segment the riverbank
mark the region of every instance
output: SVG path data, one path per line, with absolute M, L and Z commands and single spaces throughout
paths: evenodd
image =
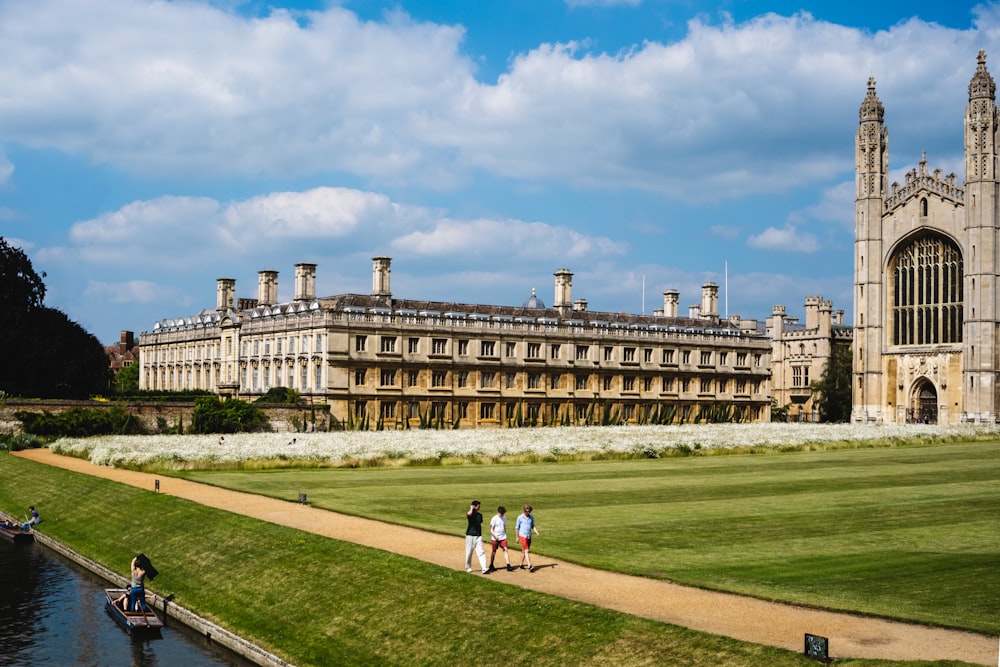
M 491 575 L 489 583 L 500 582 L 674 624 L 798 652 L 805 632 L 828 636 L 835 657 L 898 660 L 961 660 L 968 663 L 990 665 L 996 660 L 997 638 L 960 632 L 826 612 L 685 588 L 670 584 L 594 570 L 546 559 L 542 570 L 534 574 L 501 571 Z M 217 489 L 181 480 L 165 478 L 160 480 L 160 494 L 172 494 L 209 506 L 245 514 L 287 526 L 409 556 L 454 569 L 462 554 L 461 539 L 334 514 L 302 505 Z M 45 450 L 31 450 L 18 456 L 149 489 L 155 489 L 155 476 L 93 465 L 85 461 L 55 455 Z

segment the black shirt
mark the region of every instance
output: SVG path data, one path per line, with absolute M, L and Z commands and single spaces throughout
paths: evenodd
M 483 515 L 478 511 L 474 511 L 467 515 L 468 525 L 466 532 L 466 536 L 481 536 L 482 534 Z

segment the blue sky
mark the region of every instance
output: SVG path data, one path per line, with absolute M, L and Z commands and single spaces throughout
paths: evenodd
M 215 304 L 215 279 L 236 278 L 238 297 L 255 297 L 259 269 L 279 270 L 279 300 L 291 300 L 295 263 L 316 262 L 319 295 L 371 291 L 371 256 L 392 256 L 392 292 L 400 298 L 520 305 L 534 289 L 551 304 L 556 269 L 573 271 L 573 298 L 587 299 L 590 310 L 653 312 L 666 289 L 680 289 L 682 311 L 699 301 L 703 282 L 718 282 L 722 312 L 763 319 L 776 303 L 801 316 L 805 296 L 823 295 L 852 320 L 854 134 L 869 75 L 875 76 L 889 131 L 891 180 L 901 181 L 926 149 L 929 166 L 963 177 L 963 112 L 979 49 L 986 49 L 990 71 L 1000 77 L 1000 3 L 924 2 L 769 2 L 669 0 L 240 2 L 117 0 L 0 0 L 0 234 L 26 251 L 48 286 L 47 305 L 60 309 L 108 344 L 123 330 L 147 331 L 160 319 L 192 315 Z

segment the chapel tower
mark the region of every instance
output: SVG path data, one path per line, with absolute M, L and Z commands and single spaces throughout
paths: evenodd
M 883 258 L 882 213 L 887 192 L 888 158 L 888 132 L 884 125 L 884 107 L 875 93 L 875 78 L 869 78 L 867 95 L 859 108 L 859 126 L 856 136 L 856 187 L 854 352 L 853 351 L 852 422 L 881 421 L 881 408 L 886 390 L 881 365 L 880 351 L 884 342 L 883 313 Z
M 986 68 L 985 51 L 979 50 L 977 69 L 969 84 L 969 100 L 965 112 L 966 223 L 965 300 L 965 315 L 963 335 L 963 367 L 964 411 L 968 420 L 994 422 L 997 414 L 998 394 L 998 338 L 997 327 L 1000 310 L 998 306 L 997 280 L 1000 275 L 997 258 L 1000 202 L 998 198 L 998 134 L 1000 126 L 995 98 L 996 85 Z

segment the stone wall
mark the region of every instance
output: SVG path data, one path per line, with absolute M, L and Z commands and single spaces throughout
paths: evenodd
M 0 403 L 0 433 L 18 433 L 21 429 L 21 424 L 14 415 L 20 411 L 60 413 L 73 409 L 105 410 L 118 406 L 137 416 L 150 433 L 160 432 L 162 424 L 171 428 L 180 425 L 185 432 L 191 427 L 194 402 L 130 401 L 124 402 L 53 400 L 7 399 Z M 254 404 L 268 416 L 272 431 L 281 432 L 321 431 L 330 429 L 330 418 L 327 405 L 307 406 L 297 406 L 282 404 Z

